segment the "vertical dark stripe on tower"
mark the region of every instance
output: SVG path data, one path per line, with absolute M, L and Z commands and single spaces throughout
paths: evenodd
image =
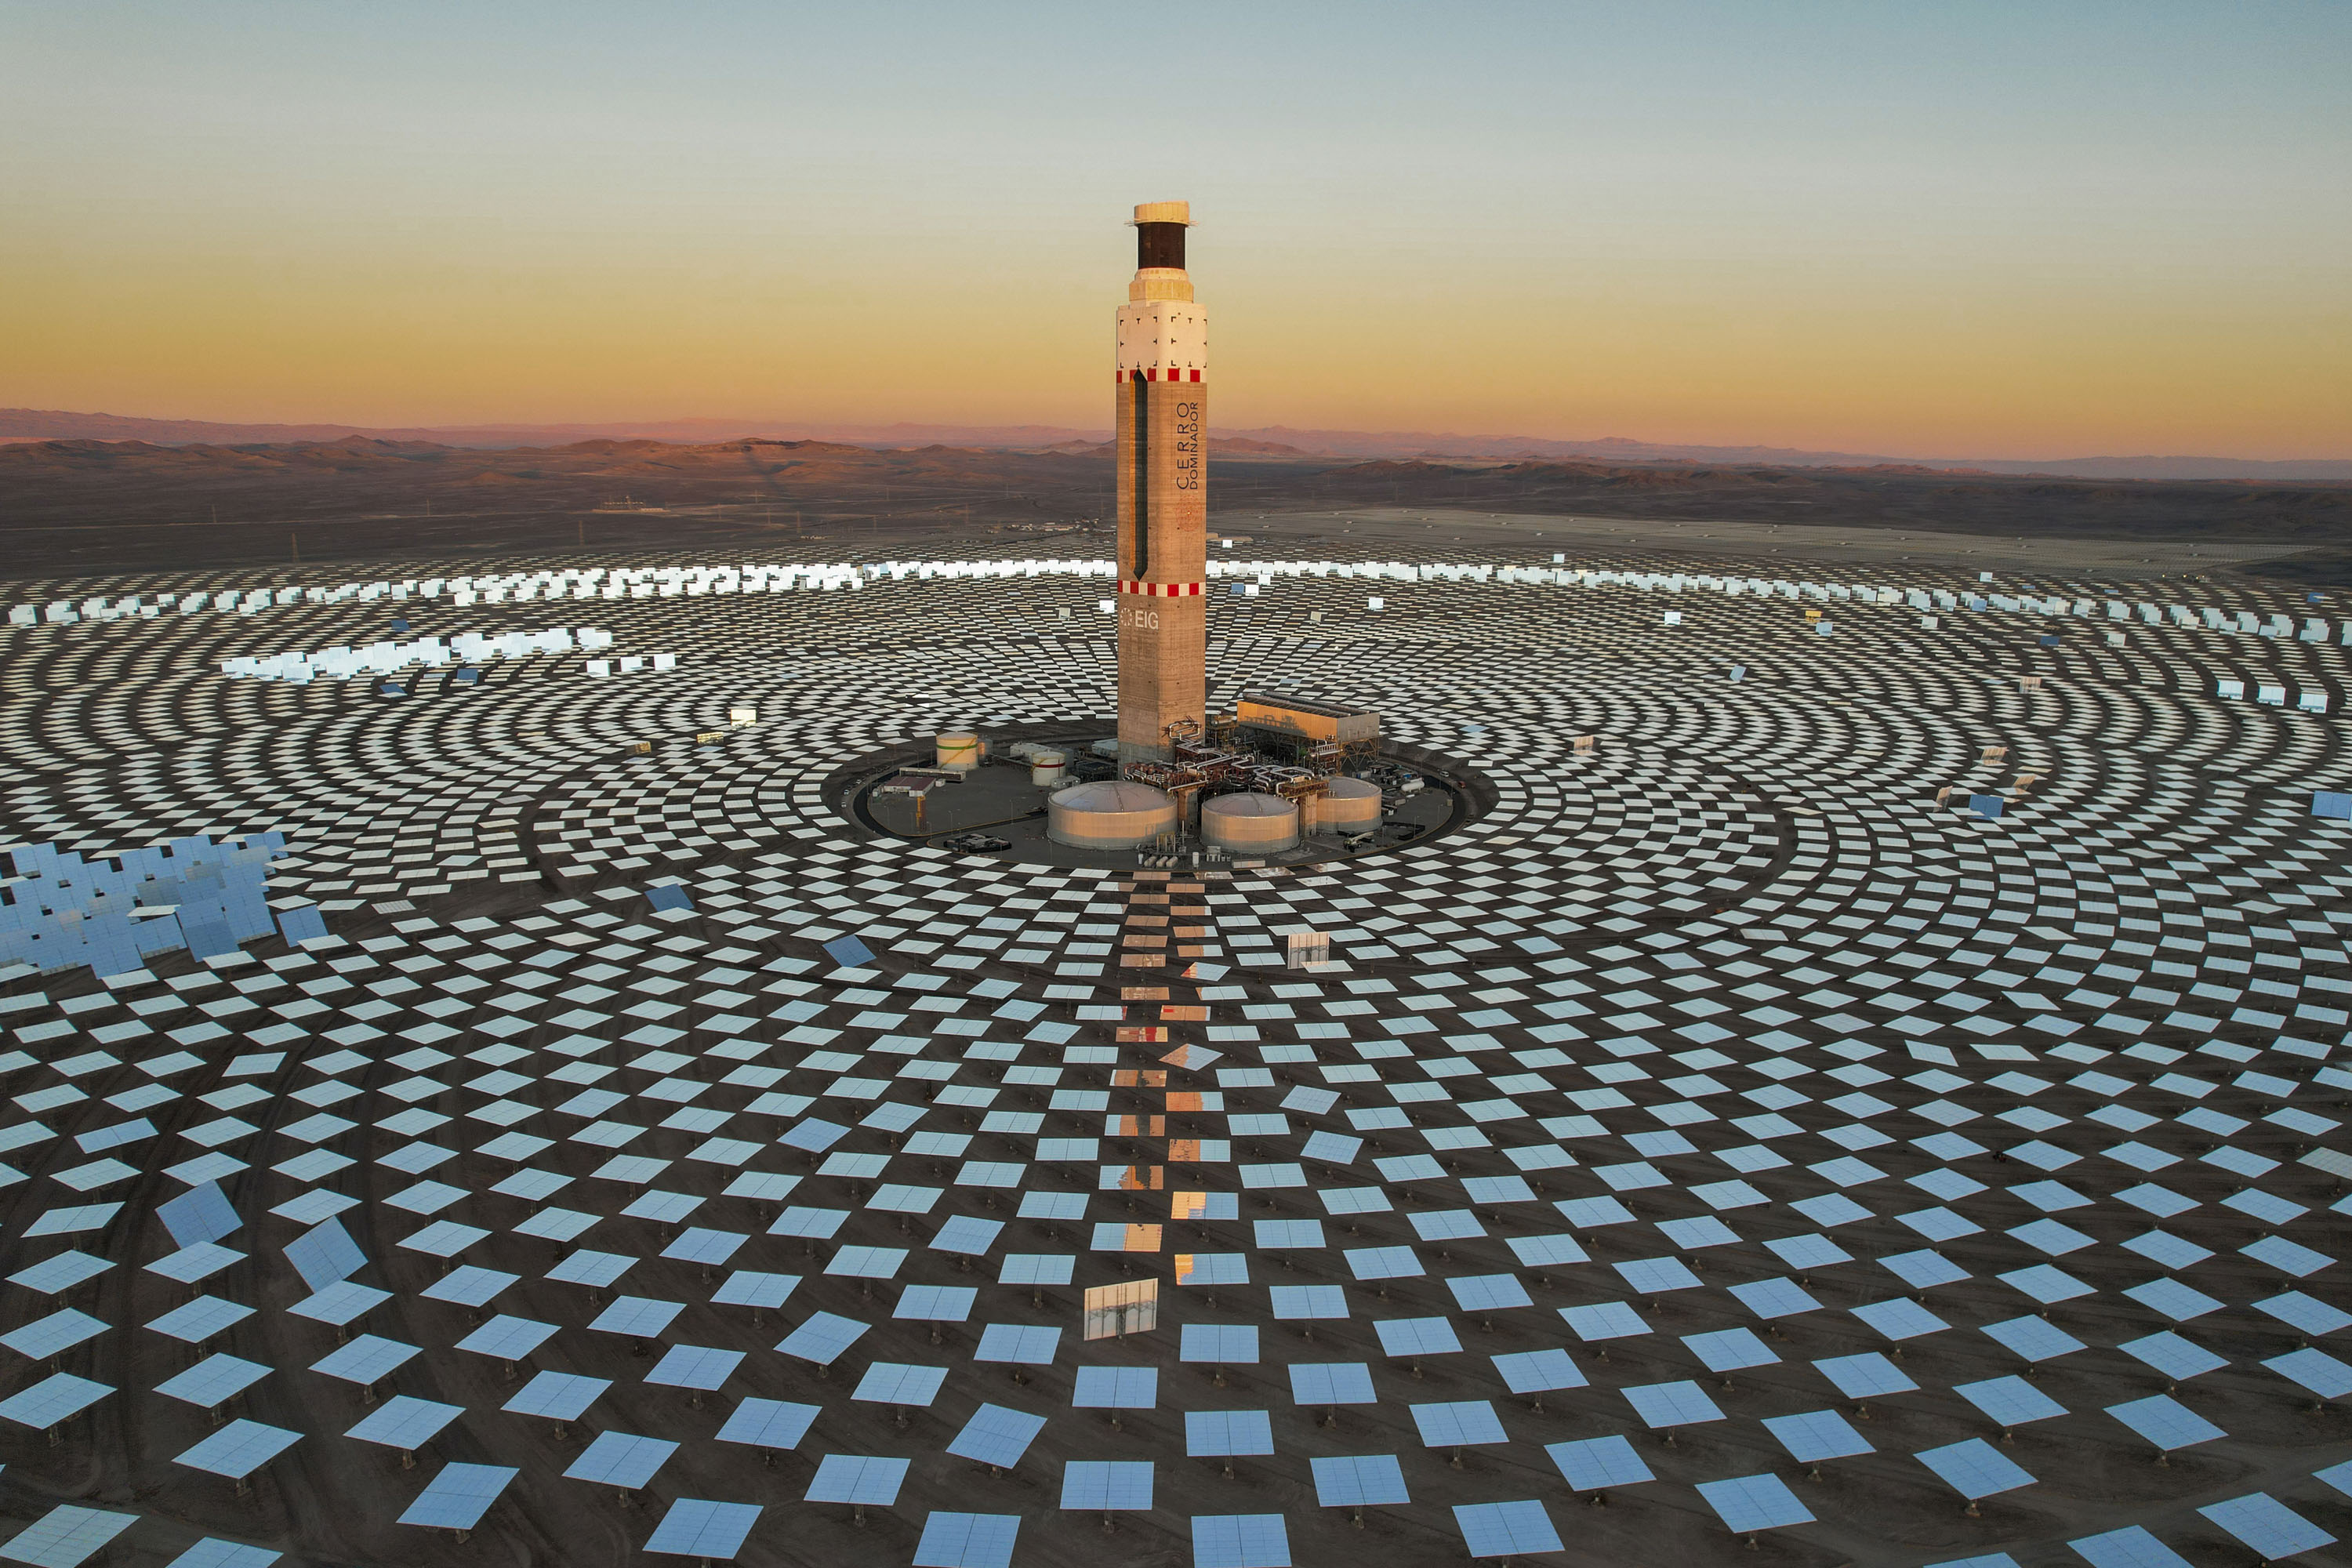
M 1134 578 L 1139 581 L 1145 580 L 1150 567 L 1149 451 L 1148 395 L 1150 384 L 1142 370 L 1132 371 L 1134 396 L 1132 421 L 1134 435 L 1134 505 L 1135 525 Z

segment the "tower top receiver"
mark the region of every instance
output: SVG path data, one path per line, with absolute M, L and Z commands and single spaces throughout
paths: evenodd
M 1171 224 L 1192 227 L 1192 221 L 1189 215 L 1189 201 L 1170 201 L 1139 204 L 1134 208 L 1133 226 L 1153 224 Z

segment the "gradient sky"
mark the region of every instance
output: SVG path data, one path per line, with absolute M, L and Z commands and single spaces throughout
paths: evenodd
M 0 2 L 0 405 L 198 418 L 401 424 L 725 416 L 1108 426 L 1110 317 L 1132 265 L 1131 203 L 1190 198 L 1193 274 L 1213 320 L 1214 423 L 1766 444 L 1927 456 L 2054 457 L 2098 452 L 2352 458 L 2352 6 L 2331 4 L 1052 5 L 150 5 Z

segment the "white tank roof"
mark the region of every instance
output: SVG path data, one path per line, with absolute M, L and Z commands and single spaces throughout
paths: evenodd
M 1214 796 L 1202 803 L 1202 812 L 1223 816 L 1278 816 L 1295 813 L 1296 807 L 1292 802 L 1275 795 L 1252 792 Z
M 1052 805 L 1062 811 L 1132 813 L 1151 811 L 1170 805 L 1169 796 L 1154 786 L 1130 781 L 1097 781 L 1075 785 L 1058 792 L 1051 797 Z

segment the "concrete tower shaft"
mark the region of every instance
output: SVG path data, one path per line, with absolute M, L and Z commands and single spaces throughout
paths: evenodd
M 1188 203 L 1152 203 L 1135 207 L 1139 268 L 1116 318 L 1115 408 L 1120 616 L 1118 633 L 1118 738 L 1121 762 L 1165 758 L 1170 754 L 1166 728 L 1182 720 L 1199 725 L 1205 716 L 1206 319 L 1184 268 Z

